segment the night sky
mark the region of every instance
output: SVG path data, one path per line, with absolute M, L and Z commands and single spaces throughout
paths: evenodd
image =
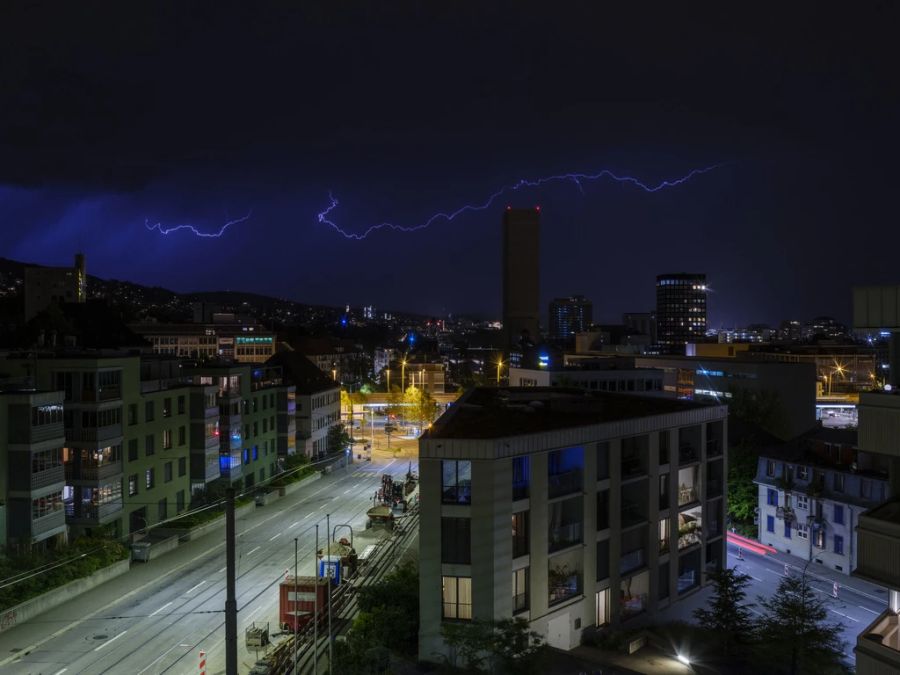
M 595 319 L 616 320 L 621 312 L 652 309 L 656 273 L 704 270 L 712 287 L 710 322 L 713 327 L 831 314 L 848 320 L 853 283 L 899 283 L 897 180 L 899 103 L 897 14 L 888 2 L 842 4 L 843 14 L 818 3 L 718 5 L 630 3 L 583 3 L 578 11 L 557 10 L 554 3 L 248 3 L 244 10 L 222 10 L 222 3 L 20 3 L 3 3 L 0 20 L 0 256 L 48 264 L 69 264 L 75 248 L 86 251 L 91 274 L 165 286 L 178 291 L 225 289 L 260 292 L 310 303 L 368 305 L 440 314 L 474 312 L 497 317 L 500 309 L 500 221 L 504 205 L 542 205 L 543 298 L 580 292 L 595 300 Z M 383 220 L 411 228 L 438 211 L 451 211 L 524 178 L 607 169 L 652 183 L 722 162 L 720 167 L 675 188 L 648 194 L 629 184 L 558 182 L 500 197 L 492 208 L 410 233 L 379 229 L 363 240 L 348 240 L 316 219 L 332 190 L 341 203 L 330 215 L 344 230 L 360 233 Z M 252 211 L 218 238 L 198 238 L 185 228 L 163 236 L 144 222 L 213 232 Z

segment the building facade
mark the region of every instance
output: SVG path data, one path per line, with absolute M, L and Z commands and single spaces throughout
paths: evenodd
M 239 363 L 263 363 L 276 352 L 276 335 L 255 322 L 238 322 L 235 316 L 230 314 L 215 315 L 217 321 L 210 323 L 158 324 L 130 324 L 131 330 L 144 338 L 151 344 L 154 353 L 193 359 L 233 361 Z
M 888 465 L 880 456 L 859 451 L 856 446 L 856 430 L 823 429 L 805 435 L 787 444 L 761 451 L 755 483 L 758 487 L 759 541 L 779 550 L 849 575 L 857 566 L 857 528 L 861 514 L 883 502 L 890 494 Z
M 657 369 L 642 369 L 622 367 L 597 368 L 585 367 L 574 367 L 550 369 L 520 368 L 512 367 L 509 372 L 509 385 L 515 387 L 576 387 L 591 391 L 612 392 L 657 396 L 667 395 L 663 390 L 663 372 Z
M 521 346 L 537 343 L 540 339 L 539 317 L 540 311 L 540 207 L 528 209 L 514 209 L 508 206 L 503 217 L 502 276 L 503 280 L 502 303 L 504 339 L 505 346 Z
M 87 297 L 86 292 L 87 277 L 84 254 L 78 253 L 75 257 L 74 266 L 70 268 L 64 267 L 46 267 L 34 266 L 25 268 L 24 285 L 24 301 L 25 321 L 29 320 L 52 303 L 84 303 Z
M 440 635 L 443 622 L 523 618 L 553 647 L 570 650 L 579 644 L 583 630 L 591 626 L 636 626 L 705 585 L 707 572 L 723 567 L 725 556 L 724 541 L 726 406 L 703 406 L 674 401 L 541 388 L 476 388 L 448 410 L 420 440 L 420 655 L 424 660 L 449 652 Z
M 658 275 L 656 282 L 656 324 L 658 344 L 665 351 L 672 353 L 684 353 L 684 345 L 704 340 L 707 328 L 707 287 L 705 274 L 679 274 Z
M 551 340 L 561 340 L 570 341 L 574 340 L 575 334 L 587 331 L 593 321 L 593 306 L 591 301 L 580 295 L 553 299 L 549 306 L 548 332 Z

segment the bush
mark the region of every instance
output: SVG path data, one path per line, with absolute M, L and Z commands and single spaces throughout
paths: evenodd
M 77 579 L 86 577 L 114 563 L 128 558 L 129 550 L 122 544 L 112 540 L 85 537 L 73 541 L 70 545 L 48 553 L 36 554 L 0 559 L 0 576 L 4 580 L 0 589 L 0 612 Z

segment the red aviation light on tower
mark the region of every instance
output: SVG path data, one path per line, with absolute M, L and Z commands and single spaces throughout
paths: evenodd
M 535 207 L 535 211 L 538 212 L 542 211 L 541 210 L 541 206 L 540 205 L 536 205 Z

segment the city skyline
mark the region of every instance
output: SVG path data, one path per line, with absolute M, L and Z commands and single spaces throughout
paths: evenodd
M 684 270 L 704 270 L 715 292 L 709 307 L 712 326 L 829 314 L 848 319 L 851 285 L 887 282 L 896 234 L 887 226 L 894 166 L 896 92 L 877 85 L 887 75 L 889 42 L 870 35 L 890 25 L 885 7 L 847 17 L 820 10 L 808 40 L 793 39 L 810 18 L 798 9 L 783 11 L 777 25 L 751 15 L 736 24 L 723 11 L 693 18 L 667 8 L 639 33 L 626 29 L 640 19 L 626 7 L 541 13 L 522 11 L 430 9 L 417 16 L 399 9 L 220 12 L 198 32 L 195 17 L 151 9 L 127 18 L 111 12 L 95 22 L 63 9 L 50 21 L 26 8 L 8 9 L 8 100 L 0 118 L 0 148 L 7 160 L 0 176 L 0 250 L 8 257 L 58 265 L 83 248 L 98 275 L 190 291 L 227 287 L 331 305 L 378 303 L 430 314 L 500 314 L 500 239 L 495 211 L 467 213 L 417 232 L 377 231 L 361 241 L 348 240 L 317 218 L 337 198 L 333 221 L 355 234 L 383 221 L 414 228 L 435 213 L 478 202 L 500 187 L 553 175 L 610 171 L 651 185 L 721 163 L 720 167 L 674 188 L 651 194 L 615 181 L 549 183 L 510 195 L 513 207 L 543 206 L 541 303 L 576 291 L 597 298 L 600 317 L 651 308 L 653 275 Z M 839 244 L 850 227 L 862 245 L 850 251 Z M 199 238 L 181 224 L 212 234 L 231 223 L 220 238 Z M 54 51 L 41 50 L 33 34 L 54 40 Z M 599 290 L 618 285 L 616 300 L 602 300 Z M 433 265 L 437 252 L 452 263 Z M 765 273 L 749 261 L 766 260 Z

